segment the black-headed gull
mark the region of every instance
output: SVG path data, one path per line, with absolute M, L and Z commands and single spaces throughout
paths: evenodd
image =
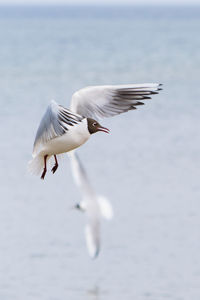
M 85 171 L 75 151 L 71 151 L 69 154 L 72 170 L 73 175 L 76 183 L 82 193 L 82 197 L 83 197 L 82 201 L 75 205 L 75 209 L 76 208 L 82 211 L 86 214 L 87 219 L 87 223 L 85 228 L 85 232 L 86 242 L 89 254 L 93 258 L 97 257 L 100 249 L 100 222 L 101 216 L 108 220 L 110 220 L 113 216 L 113 212 L 112 207 L 108 200 L 104 196 L 100 196 L 96 194 L 92 187 L 88 179 Z
M 53 101 L 51 103 L 48 107 L 40 123 L 36 136 L 32 155 L 33 159 L 29 163 L 29 170 L 34 174 L 40 174 L 43 168 L 41 178 L 44 179 L 47 169 L 47 160 L 53 155 L 55 159 L 55 164 L 52 170 L 53 174 L 57 170 L 58 164 L 56 155 L 61 153 L 68 152 L 80 146 L 86 142 L 92 134 L 99 131 L 110 132 L 107 128 L 101 126 L 95 119 L 109 117 L 131 110 L 136 109 L 137 106 L 144 104 L 142 100 L 150 99 L 152 94 L 157 94 L 161 85 L 156 83 L 148 83 L 146 84 L 110 85 L 100 86 L 92 86 L 81 89 L 73 94 L 71 102 L 70 110 L 67 109 Z

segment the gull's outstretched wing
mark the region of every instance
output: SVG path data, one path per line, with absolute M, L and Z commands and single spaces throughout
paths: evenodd
M 42 145 L 43 145 L 50 140 L 56 137 L 61 136 L 66 133 L 69 128 L 69 126 L 73 126 L 75 124 L 82 121 L 83 117 L 77 114 L 71 112 L 62 106 L 57 104 L 56 102 L 52 100 L 45 113 L 40 123 L 39 127 L 37 131 L 33 149 L 33 156 L 34 156 L 39 152 Z
M 81 191 L 83 198 L 94 197 L 95 195 L 94 191 L 92 187 L 89 182 L 86 172 L 82 164 L 80 159 L 75 151 L 75 150 L 68 152 L 68 155 L 70 159 L 71 167 L 74 180 L 76 184 L 79 188 Z
M 89 215 L 88 218 L 88 222 L 85 228 L 85 232 L 86 242 L 89 254 L 92 257 L 90 258 L 95 258 L 98 256 L 100 249 L 100 221 L 98 217 L 99 216 Z
M 131 110 L 136 109 L 137 106 L 144 104 L 143 101 L 150 99 L 152 94 L 158 94 L 161 84 L 153 83 L 148 83 L 144 84 L 139 84 L 117 85 L 93 86 L 88 87 L 81 89 L 74 93 L 72 97 L 70 110 L 74 112 L 79 114 L 85 117 L 88 117 L 96 119 L 100 118 L 109 117 Z

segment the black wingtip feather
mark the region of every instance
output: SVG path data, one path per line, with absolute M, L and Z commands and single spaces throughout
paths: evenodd
M 152 98 L 148 96 L 144 96 L 142 100 L 152 99 Z
M 135 106 L 140 105 L 144 105 L 144 103 L 142 102 L 137 102 L 133 105 Z

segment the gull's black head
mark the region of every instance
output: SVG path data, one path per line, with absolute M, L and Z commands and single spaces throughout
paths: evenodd
M 84 203 L 78 203 L 74 205 L 76 206 L 72 207 L 78 210 L 84 212 L 85 210 Z
M 104 132 L 109 133 L 109 129 L 106 128 L 101 126 L 96 120 L 89 118 L 87 118 L 88 128 L 89 133 L 91 134 L 95 133 L 99 131 L 103 131 Z
M 81 207 L 79 203 L 78 203 L 73 207 L 79 210 L 81 210 Z

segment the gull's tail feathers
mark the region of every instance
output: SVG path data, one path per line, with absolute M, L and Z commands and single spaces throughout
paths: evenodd
M 28 171 L 33 175 L 40 175 L 44 167 L 44 157 L 40 155 L 36 155 L 38 156 L 35 156 L 32 160 L 28 162 Z M 47 158 L 48 160 L 48 157 Z
M 102 196 L 98 196 L 97 199 L 100 209 L 101 214 L 105 219 L 110 220 L 112 219 L 114 215 L 112 206 L 108 199 L 106 197 Z

